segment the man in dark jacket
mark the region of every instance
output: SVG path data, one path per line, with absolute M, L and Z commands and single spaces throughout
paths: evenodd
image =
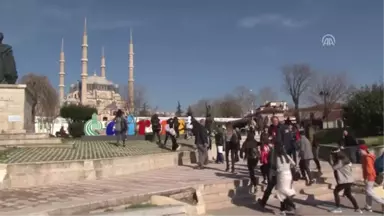
M 206 128 L 203 125 L 196 121 L 197 120 L 193 118 L 192 121 L 193 128 L 192 130 L 195 137 L 195 144 L 197 148 L 198 152 L 198 159 L 199 157 L 198 166 L 195 168 L 198 169 L 203 169 L 206 164 L 207 166 L 208 162 L 208 136 Z
M 353 164 L 358 162 L 358 144 L 356 138 L 351 135 L 347 130 L 344 130 L 343 133 L 343 141 L 344 147 L 348 147 L 344 149 Z
M 161 127 L 160 120 L 157 114 L 154 114 L 151 118 L 151 122 L 153 134 L 152 141 L 152 143 L 155 139 L 156 136 L 158 139 L 158 144 L 161 145 L 161 139 L 160 135 Z

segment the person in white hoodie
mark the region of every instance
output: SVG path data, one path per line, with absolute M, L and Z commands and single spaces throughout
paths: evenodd
M 275 156 L 274 161 L 275 159 L 277 177 L 276 188 L 276 195 L 281 203 L 280 212 L 281 210 L 281 215 L 285 216 L 287 211 L 291 209 L 296 210 L 296 208 L 292 198 L 296 193 L 293 187 L 293 181 L 291 169 L 292 166 L 295 166 L 295 164 L 291 157 L 286 153 L 283 146 L 278 146 L 275 150 Z

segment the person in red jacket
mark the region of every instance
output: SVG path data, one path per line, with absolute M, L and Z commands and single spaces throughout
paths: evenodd
M 376 172 L 374 166 L 375 161 L 376 159 L 375 155 L 369 152 L 368 147 L 366 144 L 362 144 L 359 146 L 359 150 L 361 155 L 361 160 L 363 175 L 364 181 L 366 185 L 365 187 L 366 195 L 366 204 L 365 209 L 370 212 L 372 212 L 372 202 L 373 200 L 382 205 L 382 208 L 384 208 L 384 199 L 378 196 L 374 193 L 373 189 L 375 182 L 376 176 Z

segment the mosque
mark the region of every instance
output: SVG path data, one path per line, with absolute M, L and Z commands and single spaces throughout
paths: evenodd
M 76 83 L 70 85 L 69 92 L 65 96 L 65 63 L 64 44 L 64 40 L 62 40 L 60 56 L 59 87 L 59 96 L 60 104 L 79 104 L 91 106 L 96 108 L 98 112 L 98 116 L 99 120 L 110 120 L 114 117 L 114 113 L 119 109 L 130 112 L 130 113 L 134 112 L 134 89 L 133 68 L 134 70 L 133 61 L 133 47 L 132 32 L 130 33 L 129 50 L 129 64 L 128 71 L 129 75 L 128 80 L 128 103 L 123 99 L 119 93 L 119 86 L 106 78 L 106 60 L 104 50 L 104 48 L 101 49 L 101 57 L 100 74 L 95 73 L 89 77 L 88 72 L 88 46 L 87 23 L 85 18 L 83 37 L 82 40 L 82 54 L 81 63 L 82 67 L 80 77 L 81 79 Z

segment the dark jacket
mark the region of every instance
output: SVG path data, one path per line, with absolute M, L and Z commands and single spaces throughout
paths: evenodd
M 243 156 L 244 153 L 246 155 L 244 155 L 246 159 L 255 159 L 259 157 L 258 142 L 253 138 L 247 138 L 244 142 L 241 149 L 240 154 L 241 159 Z
M 239 139 L 237 134 L 236 131 L 232 131 L 234 132 L 232 134 L 230 138 L 226 132 L 225 137 L 225 141 L 226 145 L 225 147 L 226 151 L 229 150 L 238 150 L 240 146 L 239 143 Z
M 274 143 L 276 146 L 284 146 L 285 150 L 290 150 L 288 149 L 292 148 L 292 134 L 289 130 L 288 126 L 287 125 L 279 124 L 277 127 L 277 133 L 275 138 Z
M 193 127 L 193 131 L 195 138 L 195 145 L 201 145 L 208 144 L 208 135 L 207 131 L 204 126 L 197 122 L 197 121 L 193 119 L 192 121 Z
M 161 130 L 161 126 L 159 117 L 157 115 L 153 115 L 151 118 L 152 131 L 153 130 L 155 132 L 157 132 Z
M 217 146 L 224 146 L 225 141 L 224 134 L 222 130 L 223 129 L 218 129 L 216 133 L 215 134 L 215 142 Z
M 179 129 L 179 121 L 177 117 L 174 117 L 173 119 L 173 123 L 175 131 L 178 131 Z
M 260 140 L 261 144 L 267 144 L 271 141 L 269 141 L 269 136 L 267 132 L 262 132 L 260 136 Z
M 345 147 L 350 146 L 356 146 L 358 145 L 356 140 L 352 135 L 348 134 L 348 135 L 344 137 L 344 145 Z

